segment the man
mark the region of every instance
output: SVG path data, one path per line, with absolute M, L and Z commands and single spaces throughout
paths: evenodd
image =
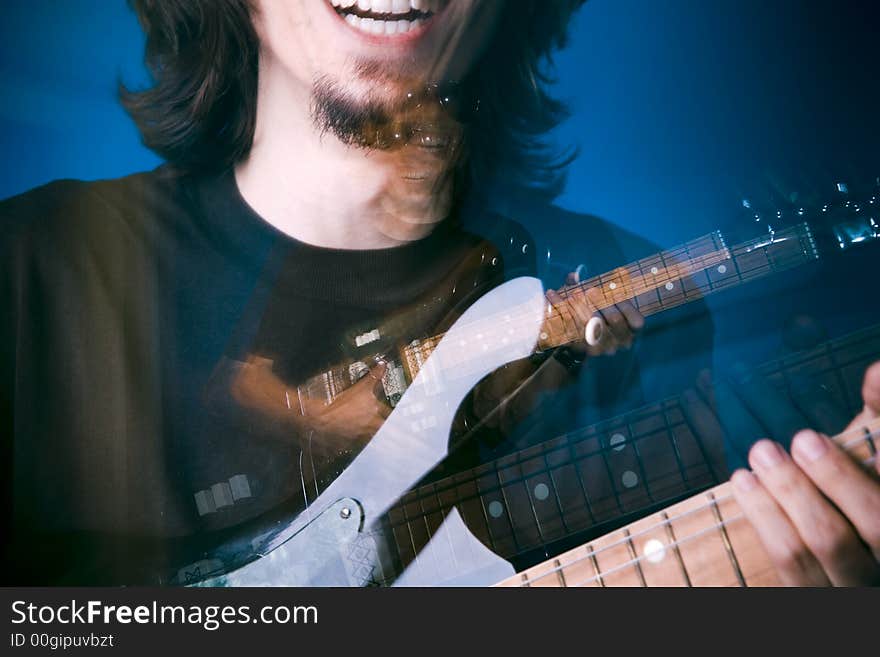
M 389 411 L 378 387 L 389 388 L 385 363 L 377 362 L 327 407 L 290 394 L 343 355 L 339 339 L 351 328 L 369 327 L 399 313 L 404 319 L 398 338 L 431 335 L 499 281 L 533 269 L 529 236 L 512 222 L 490 217 L 480 238 L 464 220 L 482 182 L 497 174 L 528 181 L 553 172 L 534 157 L 535 136 L 552 125 L 560 110 L 535 82 L 538 60 L 563 40 L 568 18 L 579 2 L 477 2 L 466 0 L 276 0 L 213 2 L 153 2 L 135 2 L 148 35 L 148 55 L 157 78 L 154 88 L 124 97 L 147 142 L 174 166 L 127 179 L 88 185 L 62 181 L 4 203 L 4 290 L 14 308 L 3 328 L 3 417 L 13 439 L 7 446 L 12 504 L 10 562 L 20 581 L 150 581 L 150 569 L 170 571 L 181 556 L 166 545 L 178 541 L 183 555 L 203 552 L 214 535 L 269 513 L 299 495 L 299 509 L 361 449 Z M 788 580 L 793 583 L 859 584 L 877 575 L 879 486 L 821 439 L 806 433 L 795 442 L 795 463 L 774 447 L 760 444 L 753 455 L 758 477 L 738 473 L 738 497 Z M 627 346 L 643 321 L 629 304 L 604 309 L 596 338 L 542 362 L 523 361 L 488 377 L 459 412 L 457 425 L 466 435 L 473 424 L 504 434 L 535 406 L 541 391 L 563 386 L 582 360 Z M 590 304 L 548 293 L 550 303 L 581 336 L 592 318 Z M 866 378 L 864 423 L 880 410 L 878 370 Z

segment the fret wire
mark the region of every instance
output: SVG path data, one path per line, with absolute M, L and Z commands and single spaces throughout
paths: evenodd
M 716 500 L 714 495 L 711 491 L 706 494 L 711 502 L 712 512 L 718 526 L 726 553 L 738 580 L 740 587 L 746 587 L 747 585 L 739 564 L 733 549 L 727 532 L 723 524 L 723 520 Z
M 542 459 L 544 463 L 545 472 L 553 490 L 553 495 L 558 511 L 559 511 L 560 521 L 566 533 L 570 533 L 570 529 L 565 519 L 565 513 L 563 510 L 561 500 L 559 496 L 559 492 L 557 488 L 552 474 L 552 470 L 548 460 L 546 451 L 542 451 Z
M 628 432 L 632 441 L 633 450 L 634 450 L 639 471 L 644 488 L 650 502 L 657 502 L 649 487 L 649 481 L 642 456 L 638 446 L 639 439 L 635 438 L 630 428 Z
M 597 579 L 601 587 L 606 587 L 596 556 L 596 552 L 593 548 L 592 544 L 588 544 L 587 547 L 592 564 L 593 567 L 596 573 L 595 579 Z
M 479 503 L 479 508 L 482 515 L 483 523 L 485 530 L 485 535 L 488 540 L 490 549 L 494 552 L 498 552 L 495 540 L 490 528 L 489 521 L 484 507 L 481 501 L 476 500 L 479 496 L 479 490 L 477 484 L 476 479 L 473 475 L 464 481 L 473 484 L 476 494 L 463 497 L 460 492 L 464 484 L 458 481 L 458 475 L 450 477 L 451 483 L 450 489 L 454 500 L 453 507 L 460 509 L 466 523 L 470 526 L 464 512 L 465 507 L 464 502 L 469 502 Z M 437 482 L 438 488 L 442 482 Z
M 522 580 L 521 588 L 522 587 L 530 587 L 530 583 L 526 572 L 524 571 L 521 576 Z
M 580 471 L 580 462 L 575 451 L 574 444 L 569 437 L 565 439 L 568 446 L 568 450 L 571 455 L 572 462 L 572 466 L 582 491 L 587 510 L 591 521 L 591 525 L 596 525 L 596 518 L 592 508 L 592 504 Z
M 427 540 L 419 554 L 423 554 L 426 547 L 431 544 L 434 536 L 428 521 L 428 515 L 425 510 L 424 501 L 424 496 L 419 501 L 419 505 L 422 511 L 421 518 L 424 525 L 427 536 Z M 438 555 L 436 554 L 436 550 L 431 550 L 431 559 L 434 564 L 435 572 L 440 572 L 440 565 L 438 561 Z
M 498 490 L 503 501 L 503 508 L 508 520 L 511 530 L 511 536 L 518 554 L 521 550 L 521 545 L 517 537 L 517 527 L 510 511 L 510 505 L 504 490 L 504 486 L 501 481 L 500 474 L 497 463 L 497 462 L 493 464 L 494 466 L 495 479 L 498 481 Z
M 839 389 L 844 393 L 847 409 L 854 413 L 861 411 L 863 406 L 863 402 L 860 388 L 855 391 L 855 397 L 849 396 L 850 388 L 846 384 L 843 378 L 843 372 L 851 365 L 859 361 L 859 358 L 853 358 L 851 361 L 841 362 L 841 355 L 837 350 L 830 355 L 832 366 L 835 370 L 838 381 Z
M 710 473 L 714 483 L 719 483 L 722 478 L 716 470 L 712 460 L 709 455 L 701 438 L 698 430 L 690 422 L 686 413 L 682 413 L 682 417 L 690 432 Z
M 615 481 L 615 476 L 611 469 L 604 446 L 600 440 L 601 456 L 611 484 L 612 489 L 617 505 L 618 511 L 623 514 L 624 511 L 623 506 Z
M 661 514 L 669 543 L 673 550 L 675 556 L 683 575 L 685 583 L 687 587 L 693 587 L 692 583 L 688 573 L 675 536 L 674 530 L 669 520 L 668 514 L 664 510 Z
M 399 539 L 398 534 L 399 525 L 393 525 L 391 522 L 391 513 L 393 510 L 392 508 L 386 515 L 386 519 L 388 522 L 388 527 L 387 531 L 390 531 L 391 536 L 393 539 L 394 547 L 396 554 L 396 560 L 398 568 L 398 572 L 402 572 L 406 567 L 406 561 L 404 557 L 404 549 Z
M 420 555 L 420 550 L 416 548 L 416 546 L 411 524 L 407 518 L 408 516 L 405 505 L 402 505 L 402 509 L 404 517 L 404 521 L 410 540 L 411 545 L 413 552 L 413 558 L 408 567 L 412 567 L 412 565 L 416 563 Z
M 554 559 L 554 568 L 558 568 L 557 572 L 559 583 L 562 588 L 567 588 L 566 579 L 559 559 Z
M 533 517 L 538 534 L 538 538 L 541 546 L 546 546 L 547 542 L 544 536 L 541 522 L 534 504 L 534 500 L 528 485 L 525 475 L 523 474 L 521 481 L 526 497 L 529 502 L 532 517 Z M 522 467 L 520 464 L 519 468 L 522 473 Z
M 458 559 L 457 559 L 452 539 L 448 532 L 444 532 L 446 536 L 447 541 L 454 566 L 454 570 L 457 572 L 459 570 L 458 565 Z M 444 512 L 444 506 L 436 487 L 437 486 L 433 486 L 435 495 L 438 505 L 438 512 L 442 519 L 441 522 L 445 521 L 448 515 L 449 514 Z
M 689 479 L 680 451 L 679 445 L 671 424 L 668 409 L 661 405 L 660 413 L 662 417 L 667 435 L 673 449 L 673 453 L 686 491 L 688 489 Z M 679 398 L 675 397 L 675 403 L 681 413 L 681 406 Z
M 647 277 L 644 272 L 641 265 L 641 261 L 636 261 L 635 266 L 638 267 L 638 279 L 642 281 L 647 285 Z M 636 309 L 641 313 L 640 301 L 639 303 L 638 298 L 642 294 L 634 294 L 632 297 L 632 302 Z
M 641 587 L 647 587 L 647 583 L 641 565 L 640 561 L 637 557 L 637 554 L 628 529 L 623 527 L 623 533 L 626 538 L 626 541 L 630 558 L 633 562 Z
M 835 374 L 839 388 L 843 393 L 845 397 L 847 396 L 848 388 L 842 374 L 843 369 L 838 357 L 837 351 L 830 351 L 828 356 Z M 845 399 L 845 403 L 847 403 L 849 408 L 853 407 L 849 399 Z
M 659 310 L 665 310 L 665 302 L 658 286 L 657 290 L 659 305 Z M 662 264 L 664 272 L 668 272 L 668 267 L 663 252 L 658 255 Z
M 501 551 L 497 548 L 497 544 L 493 535 L 491 524 L 483 499 L 478 487 L 477 488 L 477 493 L 476 497 L 478 498 L 484 521 L 486 525 L 487 534 L 489 537 L 493 553 L 494 552 L 498 553 Z

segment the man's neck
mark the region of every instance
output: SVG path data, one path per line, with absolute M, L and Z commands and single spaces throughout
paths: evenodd
M 436 156 L 428 153 L 370 150 L 344 144 L 335 136 L 316 127 L 310 111 L 310 92 L 279 79 L 284 73 L 265 66 L 260 73 L 257 122 L 253 146 L 248 158 L 236 167 L 236 180 L 242 196 L 262 218 L 283 232 L 303 242 L 327 248 L 367 250 L 391 247 L 426 237 L 448 212 L 451 183 L 438 181 Z

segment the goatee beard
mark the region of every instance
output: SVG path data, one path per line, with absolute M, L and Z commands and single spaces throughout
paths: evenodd
M 331 134 L 344 144 L 371 150 L 392 150 L 406 145 L 427 146 L 435 150 L 449 149 L 458 150 L 464 135 L 464 125 L 471 115 L 462 111 L 461 93 L 448 87 L 441 88 L 437 85 L 430 85 L 404 93 L 397 101 L 379 101 L 375 99 L 356 99 L 335 80 L 324 77 L 316 80 L 313 86 L 311 112 L 315 126 L 321 134 Z M 425 144 L 425 134 L 433 136 L 433 143 Z

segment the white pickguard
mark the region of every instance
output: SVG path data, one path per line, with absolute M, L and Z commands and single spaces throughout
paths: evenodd
M 235 585 L 261 585 L 272 579 L 270 568 L 277 571 L 279 561 L 285 561 L 285 551 L 294 551 L 288 541 L 305 528 L 313 518 L 345 497 L 357 500 L 363 513 L 363 531 L 370 531 L 394 503 L 447 456 L 449 434 L 455 414 L 463 399 L 482 378 L 505 364 L 532 355 L 544 320 L 546 304 L 543 286 L 537 278 L 520 277 L 493 289 L 470 307 L 444 336 L 382 427 L 346 470 L 301 514 L 262 548 L 263 555 L 272 552 L 272 559 L 260 559 L 234 572 Z M 512 567 L 489 550 L 468 531 L 458 513 L 454 509 L 417 558 L 396 582 L 400 585 L 433 585 L 447 583 L 482 585 L 494 583 L 513 573 Z M 462 366 L 462 343 L 473 345 L 473 326 L 490 320 L 504 340 L 466 351 L 473 356 Z M 296 542 L 302 550 L 303 540 Z M 298 555 L 289 554 L 290 561 Z

